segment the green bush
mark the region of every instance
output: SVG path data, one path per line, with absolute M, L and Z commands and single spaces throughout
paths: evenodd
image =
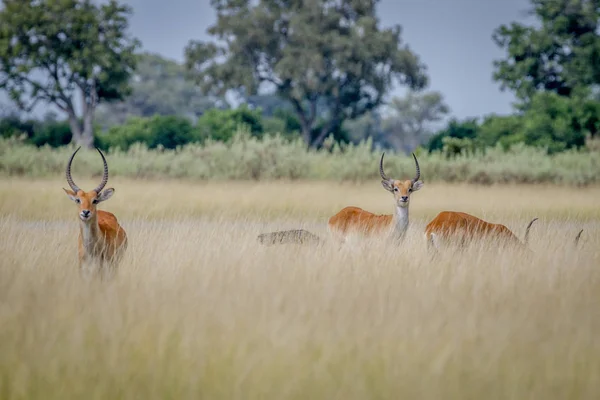
M 72 136 L 69 123 L 65 121 L 59 121 L 52 119 L 46 119 L 42 121 L 29 119 L 25 121 L 16 115 L 10 115 L 0 119 L 0 137 L 6 138 L 26 136 L 26 142 L 38 146 L 48 145 L 52 147 L 59 147 L 70 143 Z
M 479 125 L 477 119 L 467 119 L 463 121 L 459 121 L 455 119 L 450 120 L 447 127 L 431 137 L 427 145 L 428 151 L 441 151 L 444 146 L 444 138 L 447 137 L 461 139 L 475 139 L 479 132 Z
M 451 138 L 458 139 L 447 141 L 453 145 L 446 148 L 445 153 L 452 152 L 454 147 L 460 143 L 459 147 L 467 144 L 462 139 L 469 139 L 476 148 L 487 148 L 499 145 L 506 150 L 513 146 L 521 143 L 526 145 L 545 149 L 550 154 L 584 146 L 586 135 L 597 136 L 600 129 L 600 102 L 588 99 L 570 98 L 551 93 L 539 93 L 534 96 L 529 104 L 521 106 L 520 114 L 504 116 L 491 115 L 486 117 L 480 124 L 476 119 L 468 119 L 463 121 L 451 120 L 446 128 L 440 131 L 429 140 L 427 147 L 430 151 L 439 151 L 444 149 L 444 138 Z
M 585 146 L 585 138 L 587 133 L 585 129 L 586 122 L 580 110 L 581 102 L 576 99 L 572 99 L 552 93 L 540 93 L 533 97 L 530 105 L 523 115 L 522 136 L 526 145 L 547 148 L 549 153 L 554 153 L 575 147 Z
M 231 140 L 240 126 L 244 126 L 248 128 L 251 135 L 255 137 L 262 137 L 264 130 L 262 119 L 262 113 L 260 109 L 252 110 L 245 105 L 243 105 L 236 109 L 228 109 L 224 110 L 214 108 L 207 111 L 198 119 L 197 128 L 202 138 L 216 140 L 226 142 Z
M 382 153 L 372 150 L 372 143 L 368 141 L 356 145 L 328 143 L 328 150 L 308 150 L 301 139 L 287 140 L 278 135 L 255 138 L 247 130 L 238 132 L 228 143 L 206 140 L 203 144 L 195 143 L 172 149 L 151 149 L 139 143 L 131 146 L 126 151 L 113 148 L 107 153 L 111 176 L 156 179 L 154 178 L 205 180 L 263 180 L 294 179 L 340 181 L 379 181 L 378 163 Z M 583 152 L 572 149 L 549 156 L 545 150 L 521 145 L 512 146 L 507 152 L 500 146 L 468 153 L 461 153 L 448 159 L 442 152 L 418 153 L 424 181 L 466 182 L 481 184 L 508 183 L 551 183 L 573 185 L 600 184 L 600 153 L 591 149 Z M 11 139 L 0 139 L 0 174 L 11 176 L 46 177 L 63 177 L 66 161 L 75 147 L 69 146 L 54 149 L 47 146 L 38 148 L 11 137 Z M 414 163 L 411 156 L 389 152 L 386 156 L 386 170 L 389 175 L 403 179 L 414 172 Z M 82 151 L 78 156 L 77 167 L 78 175 L 98 173 L 98 155 L 92 151 Z
M 183 117 L 175 116 L 161 116 L 157 115 L 149 118 L 137 117 L 130 118 L 124 125 L 111 127 L 106 134 L 97 136 L 102 148 L 107 149 L 112 147 L 127 150 L 135 143 L 141 143 L 152 149 L 160 147 L 168 149 L 173 149 L 177 147 L 201 140 L 198 130 L 192 125 L 191 121 Z

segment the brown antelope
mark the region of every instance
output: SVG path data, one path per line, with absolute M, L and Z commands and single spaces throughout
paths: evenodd
M 425 232 L 428 248 L 439 248 L 441 241 L 455 243 L 453 244 L 464 245 L 475 240 L 487 238 L 497 240 L 504 244 L 525 248 L 528 242 L 529 232 L 532 225 L 538 218 L 532 219 L 527 226 L 524 237 L 524 242 L 521 242 L 505 225 L 490 223 L 467 213 L 450 211 L 442 211 L 432 221 L 427 224 Z
M 111 187 L 103 191 L 108 179 L 108 165 L 103 153 L 97 149 L 102 159 L 104 167 L 102 181 L 96 188 L 88 192 L 81 190 L 74 182 L 71 175 L 71 166 L 73 160 L 80 147 L 71 155 L 66 168 L 66 180 L 72 190 L 63 189 L 71 200 L 77 204 L 79 211 L 79 225 L 80 229 L 78 241 L 80 267 L 97 265 L 114 264 L 119 260 L 127 246 L 127 237 L 125 232 L 118 222 L 116 217 L 112 213 L 96 209 L 99 203 L 107 200 L 113 195 L 115 190 Z
M 401 239 L 407 230 L 409 221 L 408 214 L 410 197 L 411 193 L 420 189 L 424 184 L 420 179 L 420 168 L 416 156 L 412 154 L 415 162 L 416 174 L 414 178 L 409 180 L 396 180 L 388 178 L 384 171 L 383 162 L 385 153 L 383 153 L 380 161 L 379 170 L 384 188 L 393 194 L 395 202 L 395 212 L 391 215 L 377 215 L 357 207 L 345 207 L 329 219 L 328 224 L 329 230 L 334 237 L 343 243 L 349 235 L 356 233 L 368 235 L 388 234 Z M 280 231 L 260 234 L 257 239 L 260 243 L 268 245 L 289 243 L 306 244 L 317 244 L 322 243 L 319 237 L 303 229 Z
M 391 179 L 384 173 L 383 162 L 385 153 L 383 153 L 380 161 L 379 170 L 382 180 L 382 186 L 394 196 L 394 213 L 389 215 L 377 215 L 357 207 L 352 206 L 346 207 L 341 210 L 329 219 L 328 226 L 331 233 L 343 242 L 350 235 L 354 233 L 361 233 L 369 236 L 381 234 L 390 234 L 398 238 L 403 238 L 407 230 L 409 223 L 409 213 L 410 195 L 414 192 L 422 188 L 424 184 L 420 179 L 420 169 L 418 161 L 414 153 L 412 154 L 415 162 L 416 172 L 415 177 L 409 180 L 399 180 Z

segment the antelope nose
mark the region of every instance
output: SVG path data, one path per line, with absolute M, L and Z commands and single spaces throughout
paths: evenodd
M 82 216 L 87 217 L 90 215 L 90 210 L 82 210 Z
M 402 195 L 401 200 L 405 202 L 408 201 L 408 196 L 403 196 Z

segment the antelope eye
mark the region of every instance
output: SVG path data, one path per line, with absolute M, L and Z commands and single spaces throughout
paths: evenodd
M 413 190 L 411 187 L 408 191 L 409 193 L 413 191 Z
M 98 203 L 98 199 L 93 199 L 92 202 L 93 204 L 97 204 Z
M 394 187 L 394 191 L 397 192 L 400 190 L 396 187 Z
M 81 203 L 81 200 L 78 198 L 76 198 L 75 201 L 77 204 Z

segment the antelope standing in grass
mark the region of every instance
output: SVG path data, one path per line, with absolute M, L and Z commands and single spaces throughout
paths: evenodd
M 518 239 L 516 235 L 505 226 L 501 224 L 490 223 L 467 213 L 450 211 L 442 211 L 432 221 L 427 224 L 425 232 L 427 243 L 429 249 L 438 249 L 442 241 L 447 243 L 451 242 L 463 246 L 470 242 L 480 239 L 493 239 L 502 244 L 511 245 L 525 249 L 528 243 L 530 229 L 532 225 L 538 218 L 532 219 L 527 226 L 526 229 L 523 243 Z
M 490 223 L 472 215 L 463 212 L 443 211 L 436 216 L 426 227 L 425 232 L 428 249 L 439 249 L 441 243 L 453 244 L 463 246 L 471 242 L 482 239 L 491 239 L 497 241 L 499 244 L 513 246 L 522 249 L 528 249 L 529 232 L 532 225 L 539 218 L 535 218 L 530 221 L 526 228 L 523 243 L 518 239 L 516 235 L 505 226 L 501 224 Z M 574 243 L 576 247 L 583 231 L 582 229 L 576 237 Z
M 80 147 L 71 155 L 66 168 L 66 178 L 71 190 L 63 189 L 71 200 L 77 204 L 79 212 L 79 226 L 80 230 L 78 239 L 80 267 L 88 272 L 93 272 L 94 267 L 111 267 L 117 263 L 127 247 L 127 237 L 125 232 L 118 222 L 116 217 L 112 213 L 96 209 L 98 204 L 111 198 L 115 190 L 111 188 L 103 190 L 108 181 L 108 165 L 103 153 L 97 148 L 103 162 L 103 174 L 101 183 L 92 191 L 84 192 L 74 182 L 71 175 L 71 164 Z
M 414 153 L 412 155 L 415 161 L 416 173 L 415 177 L 409 180 L 397 180 L 389 178 L 384 172 L 383 163 L 385 153 L 383 153 L 380 161 L 379 170 L 382 181 L 382 186 L 394 196 L 394 213 L 386 215 L 377 215 L 357 207 L 352 206 L 346 207 L 341 210 L 329 219 L 328 226 L 331 233 L 343 242 L 351 235 L 357 233 L 369 236 L 376 235 L 391 235 L 397 238 L 403 238 L 408 228 L 409 222 L 409 211 L 410 197 L 412 193 L 422 188 L 424 184 L 420 179 L 420 169 L 418 161 Z
M 409 180 L 400 180 L 390 179 L 384 172 L 383 163 L 385 152 L 380 159 L 379 169 L 383 187 L 394 196 L 394 213 L 389 215 L 377 215 L 354 206 L 346 207 L 330 218 L 328 222 L 328 227 L 331 234 L 342 243 L 351 235 L 356 233 L 368 236 L 378 235 L 391 236 L 397 238 L 403 238 L 409 225 L 409 211 L 410 195 L 423 187 L 424 183 L 420 179 L 420 168 L 416 155 L 412 154 L 415 162 L 416 172 L 415 177 Z M 305 230 L 290 230 L 259 234 L 258 239 L 262 244 L 305 243 L 316 244 L 322 242 L 317 236 Z

